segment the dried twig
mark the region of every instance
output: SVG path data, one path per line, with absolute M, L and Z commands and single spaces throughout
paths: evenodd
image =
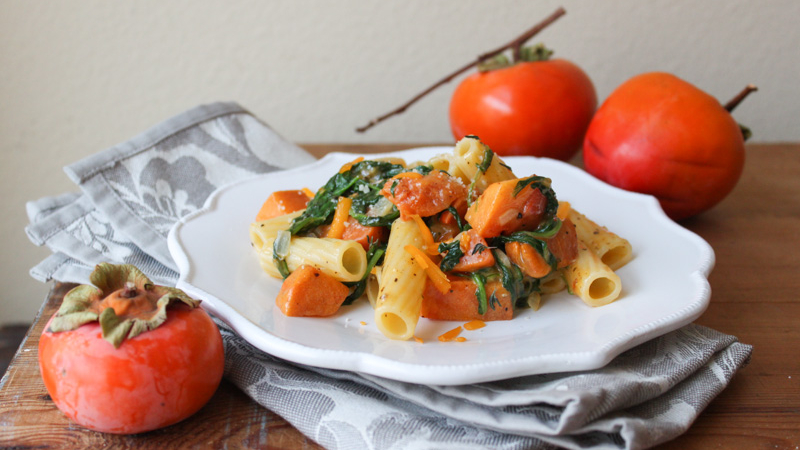
M 563 7 L 559 7 L 555 12 L 545 19 L 510 42 L 494 50 L 479 55 L 477 59 L 462 67 L 437 82 L 430 87 L 420 93 L 404 104 L 392 111 L 374 119 L 367 124 L 356 129 L 356 131 L 362 133 L 381 122 L 395 115 L 403 113 L 406 109 L 431 92 L 441 86 L 449 82 L 456 77 L 486 60 L 508 49 L 512 49 L 514 61 L 518 61 L 521 47 L 530 39 L 566 13 Z
M 749 84 L 736 96 L 727 103 L 726 103 L 724 107 L 728 112 L 732 112 L 749 94 L 758 90 L 756 86 L 752 84 Z

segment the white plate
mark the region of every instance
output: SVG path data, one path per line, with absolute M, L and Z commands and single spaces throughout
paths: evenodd
M 565 292 L 547 297 L 539 311 L 523 310 L 511 321 L 491 322 L 483 329 L 461 333 L 468 341 L 440 343 L 436 336 L 462 323 L 420 320 L 415 334 L 425 342 L 389 340 L 378 331 L 369 302 L 359 301 L 329 318 L 288 318 L 273 304 L 281 283 L 263 273 L 249 242 L 248 227 L 269 192 L 278 190 L 321 187 L 343 164 L 354 159 L 354 154 L 334 153 L 308 166 L 244 180 L 222 188 L 212 195 L 204 209 L 184 218 L 169 233 L 169 248 L 180 269 L 178 287 L 195 297 L 257 348 L 286 360 L 314 366 L 355 371 L 408 382 L 445 385 L 465 384 L 535 374 L 600 368 L 626 349 L 678 328 L 698 318 L 709 304 L 710 290 L 707 278 L 714 264 L 714 252 L 705 241 L 667 218 L 654 198 L 610 187 L 575 167 L 555 160 L 524 157 L 504 158 L 519 177 L 535 174 L 551 177 L 558 199 L 570 201 L 574 208 L 631 241 L 636 258 L 618 272 L 624 284 L 621 299 L 609 305 L 593 309 Z M 452 147 L 431 147 L 390 154 L 410 162 L 452 151 Z

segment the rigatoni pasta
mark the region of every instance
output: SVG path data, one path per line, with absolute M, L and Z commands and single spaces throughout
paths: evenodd
M 426 283 L 425 270 L 405 248 L 408 244 L 418 247 L 423 243 L 422 235 L 418 226 L 413 220 L 401 220 L 395 220 L 392 225 L 383 265 L 381 269 L 381 278 L 375 308 L 375 319 L 378 327 L 384 335 L 393 339 L 405 340 L 412 337 L 419 317 L 422 300 L 422 292 Z
M 572 292 L 584 301 L 587 305 L 595 307 L 606 305 L 614 301 L 619 297 L 621 290 L 621 281 L 618 275 L 612 270 L 592 251 L 582 242 L 578 243 L 578 258 L 563 270 L 566 281 Z
M 612 270 L 616 270 L 622 267 L 630 261 L 633 257 L 632 247 L 629 242 L 614 233 L 590 220 L 584 215 L 570 208 L 568 217 L 575 226 L 578 238 L 582 242 L 589 248 Z
M 300 210 L 295 212 L 275 217 L 267 220 L 254 222 L 250 224 L 249 231 L 251 243 L 257 251 L 262 251 L 268 241 L 270 247 L 277 235 L 278 231 L 285 230 L 291 225 L 293 219 L 301 214 L 305 210 Z M 267 250 L 271 252 L 271 248 Z
M 456 175 L 461 177 L 463 182 L 468 184 L 474 182 L 478 192 L 484 191 L 489 184 L 516 178 L 510 168 L 502 162 L 500 158 L 495 156 L 487 146 L 477 139 L 466 138 L 459 141 L 455 146 L 453 159 L 460 172 Z M 490 163 L 483 170 L 480 166 L 490 159 Z
M 361 279 L 367 266 L 366 253 L 362 246 L 353 241 L 347 240 L 326 238 L 294 237 L 290 242 L 288 254 L 285 259 L 290 271 L 296 270 L 303 265 L 310 265 L 340 281 L 351 282 Z M 274 264 L 273 246 L 275 238 L 271 238 L 263 242 L 261 250 L 257 252 L 261 265 L 265 272 L 274 277 L 280 277 L 279 271 Z
M 539 289 L 542 294 L 554 294 L 563 291 L 567 285 L 562 271 L 553 271 L 540 280 Z

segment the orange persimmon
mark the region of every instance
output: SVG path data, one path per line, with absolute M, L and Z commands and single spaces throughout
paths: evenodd
M 286 190 L 282 191 L 277 191 L 270 194 L 261 207 L 256 217 L 255 221 L 261 221 L 287 214 L 304 209 L 310 200 L 309 196 L 302 190 Z
M 137 434 L 165 427 L 191 416 L 210 400 L 221 381 L 224 369 L 224 347 L 218 327 L 197 301 L 175 288 L 155 285 L 134 266 L 100 263 L 90 277 L 92 285 L 81 285 L 68 292 L 60 309 L 49 321 L 39 339 L 38 360 L 44 386 L 55 404 L 65 415 L 81 426 L 100 432 L 119 434 Z
M 545 211 L 547 200 L 540 190 L 533 187 L 530 183 L 518 192 L 514 192 L 520 179 L 513 179 L 500 182 L 492 183 L 469 208 L 466 214 L 466 220 L 482 237 L 489 238 L 523 229 L 533 230 L 538 226 Z
M 302 265 L 285 279 L 276 298 L 276 305 L 286 316 L 329 316 L 336 313 L 349 293 L 349 289 L 341 282 L 310 265 Z
M 486 241 L 473 229 L 460 233 L 460 248 L 463 254 L 452 270 L 458 272 L 473 272 L 482 268 L 495 266 L 495 259 Z
M 385 227 L 377 226 L 365 226 L 360 224 L 357 220 L 351 217 L 345 222 L 345 228 L 341 239 L 357 241 L 365 250 L 369 250 L 369 244 L 370 240 L 375 241 L 384 241 L 387 239 L 388 231 Z
M 558 260 L 557 268 L 563 268 L 575 261 L 578 255 L 578 242 L 577 235 L 574 224 L 568 219 L 563 221 L 558 233 L 553 237 L 549 239 L 545 239 L 549 250 Z
M 505 251 L 511 261 L 516 265 L 527 275 L 536 278 L 541 278 L 550 273 L 552 269 L 541 254 L 529 244 L 514 241 L 516 242 L 509 242 L 505 244 Z
M 585 137 L 583 159 L 587 172 L 616 187 L 655 196 L 668 216 L 675 220 L 680 220 L 700 213 L 712 207 L 728 195 L 737 183 L 742 173 L 745 159 L 745 138 L 739 125 L 726 107 L 713 97 L 695 86 L 669 73 L 655 72 L 637 75 L 617 87 L 608 97 L 592 119 Z
M 499 303 L 490 304 L 484 314 L 478 314 L 478 301 L 476 293 L 477 288 L 474 282 L 468 279 L 456 276 L 448 276 L 450 283 L 450 289 L 443 294 L 428 280 L 425 285 L 420 316 L 434 320 L 461 321 L 484 320 L 482 321 L 510 320 L 513 316 L 513 308 L 511 296 L 500 282 L 491 282 L 486 284 L 485 289 L 487 297 L 494 296 Z
M 467 188 L 460 180 L 441 171 L 434 171 L 426 175 L 418 177 L 401 177 L 387 180 L 380 193 L 396 206 L 404 220 L 413 215 L 418 215 L 422 217 L 428 217 L 445 210 L 450 206 L 465 201 L 467 194 Z

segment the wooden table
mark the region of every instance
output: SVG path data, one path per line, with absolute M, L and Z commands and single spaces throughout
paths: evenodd
M 661 447 L 669 449 L 797 449 L 800 445 L 800 299 L 797 294 L 800 290 L 800 145 L 795 144 L 749 145 L 745 170 L 740 182 L 731 195 L 715 208 L 682 224 L 707 240 L 716 251 L 716 266 L 710 277 L 713 292 L 710 307 L 697 322 L 737 337 L 743 342 L 755 346 L 751 361 L 710 405 L 686 434 Z M 176 448 L 243 448 L 304 449 L 319 448 L 280 417 L 256 404 L 225 380 L 211 402 L 192 418 L 162 430 L 135 436 L 114 436 L 84 430 L 73 424 L 60 413 L 49 398 L 39 375 L 36 350 L 44 322 L 56 310 L 69 286 L 56 283 L 0 384 L 0 447 L 37 448 L 141 447 L 165 449 Z M 310 145 L 305 147 L 317 156 L 334 150 L 355 152 L 386 151 L 411 147 L 405 145 Z

